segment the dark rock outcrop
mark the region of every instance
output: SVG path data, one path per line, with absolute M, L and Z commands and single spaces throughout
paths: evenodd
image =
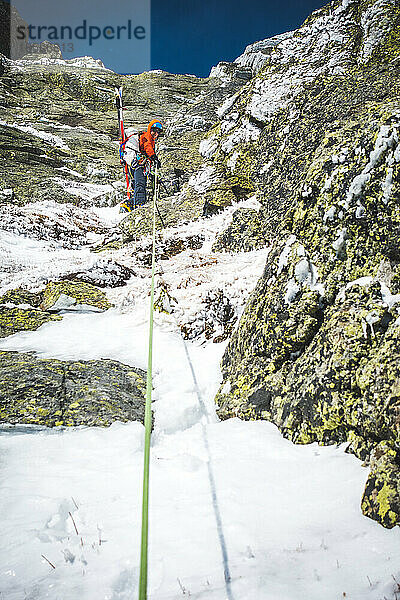
M 30 353 L 0 352 L 0 422 L 14 424 L 31 424 L 44 425 L 49 427 L 86 425 L 91 426 L 107 426 L 116 421 L 126 422 L 133 420 L 144 421 L 144 396 L 146 385 L 144 371 L 109 359 L 82 361 L 63 361 L 52 359 L 41 359 Z

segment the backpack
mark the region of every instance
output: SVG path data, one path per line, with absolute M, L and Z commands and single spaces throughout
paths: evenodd
M 133 160 L 137 158 L 137 154 L 140 153 L 139 139 L 142 132 L 140 132 L 136 129 L 131 127 L 125 130 L 125 137 L 124 141 L 120 145 L 120 158 L 130 165 L 131 165 Z

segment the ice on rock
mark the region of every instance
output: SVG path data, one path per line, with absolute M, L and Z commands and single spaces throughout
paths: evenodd
M 288 260 L 292 250 L 292 246 L 295 242 L 296 241 L 296 237 L 295 235 L 291 235 L 286 242 L 286 243 L 279 257 L 278 261 L 278 265 L 277 274 L 279 275 L 282 271 L 287 265 L 288 264 Z
M 218 148 L 218 141 L 215 136 L 211 136 L 208 138 L 206 138 L 200 142 L 199 149 L 199 153 L 205 158 L 210 158 L 214 155 Z
M 397 294 L 393 295 L 388 287 L 385 283 L 381 282 L 381 291 L 383 302 L 390 308 L 391 308 L 397 304 L 400 303 L 400 294 Z
M 221 393 L 224 394 L 229 394 L 231 390 L 231 385 L 229 379 L 228 382 L 227 380 L 221 390 Z
M 232 154 L 228 160 L 227 162 L 227 166 L 233 171 L 235 168 L 237 160 L 239 157 L 239 153 L 235 151 Z
M 376 47 L 377 47 L 390 31 L 390 22 L 387 18 L 386 14 L 389 7 L 396 7 L 396 0 L 378 0 L 373 3 L 371 7 L 363 11 L 361 19 L 362 37 L 362 45 L 359 60 L 359 62 L 366 62 Z
M 364 206 L 360 203 L 358 203 L 356 210 L 356 218 L 359 219 L 363 218 L 366 214 L 366 210 Z
M 67 310 L 76 304 L 76 298 L 73 298 L 62 293 L 56 301 L 51 307 L 51 311 L 56 311 Z
M 205 192 L 206 190 L 210 188 L 213 182 L 213 178 L 215 177 L 216 171 L 213 166 L 205 166 L 196 173 L 195 175 L 191 176 L 187 184 L 192 187 L 199 193 Z
M 296 264 L 295 269 L 295 278 L 299 283 L 311 285 L 313 282 L 312 270 L 310 262 L 307 258 L 304 258 Z
M 335 216 L 337 210 L 335 206 L 332 206 L 324 213 L 323 220 L 325 222 L 328 220 L 333 220 Z
M 337 255 L 342 252 L 345 248 L 346 246 L 346 242 L 347 230 L 348 229 L 344 228 L 338 233 L 338 236 L 336 240 L 332 243 L 332 247 L 336 252 Z
M 391 193 L 393 185 L 393 168 L 391 167 L 387 169 L 387 171 L 386 176 L 384 182 L 382 182 L 383 197 L 383 201 L 386 205 L 387 204 L 390 198 Z
M 301 289 L 301 287 L 293 278 L 288 281 L 284 298 L 284 302 L 289 305 L 294 301 L 297 295 Z
M 392 127 L 388 125 L 383 125 L 380 129 L 373 149 L 370 154 L 368 163 L 364 168 L 361 173 L 354 178 L 349 187 L 349 189 L 346 195 L 346 200 L 344 204 L 345 208 L 348 208 L 353 199 L 358 198 L 371 178 L 372 170 L 378 166 L 384 154 L 389 150 L 393 150 L 395 147 L 398 139 L 398 135 L 396 127 Z M 384 184 L 384 201 L 387 200 L 387 194 L 390 193 L 390 189 L 389 174 L 387 174 L 387 179 Z

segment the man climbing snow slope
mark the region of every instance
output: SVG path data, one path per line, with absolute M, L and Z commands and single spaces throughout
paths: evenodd
M 128 170 L 131 190 L 133 186 L 133 195 L 128 200 L 121 204 L 121 211 L 129 212 L 146 203 L 146 182 L 152 166 L 161 167 L 161 163 L 157 156 L 155 149 L 156 142 L 162 134 L 163 130 L 162 123 L 157 119 L 153 119 L 149 124 L 146 131 L 139 136 L 139 153 L 135 148 L 134 141 L 130 142 L 129 129 L 127 132 L 128 135 L 125 141 L 124 146 L 123 159 L 128 165 Z

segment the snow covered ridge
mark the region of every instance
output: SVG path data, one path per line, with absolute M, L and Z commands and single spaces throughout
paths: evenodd
M 336 2 L 332 2 L 328 7 L 314 11 L 306 24 L 296 30 L 287 32 L 249 45 L 245 50 L 234 62 L 242 66 L 251 67 L 256 75 L 265 65 L 283 65 L 293 61 L 300 63 L 305 61 L 308 67 L 321 61 L 329 60 L 324 70 L 333 69 L 340 67 L 340 61 L 352 58 L 345 46 L 354 36 L 354 27 L 360 28 L 362 35 L 360 54 L 357 61 L 361 63 L 367 61 L 373 51 L 385 38 L 391 28 L 391 23 L 387 16 L 389 11 L 396 6 L 396 0 L 376 0 L 363 10 L 359 23 L 353 16 L 353 8 L 361 4 L 356 0 L 344 0 L 335 7 Z
M 71 68 L 90 69 L 104 70 L 112 72 L 111 70 L 106 68 L 101 60 L 88 56 L 78 57 L 70 59 L 53 58 L 46 56 L 41 56 L 39 55 L 34 57 L 30 56 L 27 58 L 23 58 L 15 61 L 11 60 L 8 64 L 13 69 L 20 70 L 26 68 L 27 65 L 55 66 Z
M 390 22 L 387 17 L 388 9 L 395 9 L 398 4 L 396 0 L 377 0 L 374 4 L 366 9 L 361 16 L 362 38 L 362 45 L 358 62 L 361 63 L 366 62 L 374 50 L 384 39 L 390 30 Z
M 285 40 L 291 38 L 293 35 L 294 31 L 290 31 L 270 38 L 256 42 L 247 46 L 243 54 L 236 58 L 234 62 L 239 65 L 251 68 L 255 74 L 259 72 L 268 61 L 270 55 L 274 49 Z
M 228 154 L 241 143 L 256 140 L 259 134 L 256 127 L 251 123 L 253 133 L 249 132 L 248 116 L 265 123 L 280 110 L 288 108 L 295 97 L 299 95 L 306 86 L 322 75 L 344 75 L 349 66 L 367 61 L 375 48 L 379 46 L 394 25 L 388 15 L 394 6 L 395 0 L 377 0 L 362 12 L 361 18 L 357 20 L 354 9 L 355 0 L 345 0 L 341 3 L 332 3 L 325 8 L 314 12 L 303 26 L 297 30 L 289 32 L 249 45 L 243 54 L 235 60 L 235 64 L 252 69 L 256 77 L 248 84 L 224 101 L 217 110 L 219 116 L 222 120 L 218 143 L 224 153 Z M 206 158 L 212 158 L 218 147 L 214 141 L 203 142 L 200 152 Z M 243 98 L 248 96 L 243 115 L 238 120 L 237 107 Z M 363 34 L 361 45 L 357 46 L 355 33 L 359 29 Z M 212 71 L 213 76 L 219 76 L 219 69 Z

